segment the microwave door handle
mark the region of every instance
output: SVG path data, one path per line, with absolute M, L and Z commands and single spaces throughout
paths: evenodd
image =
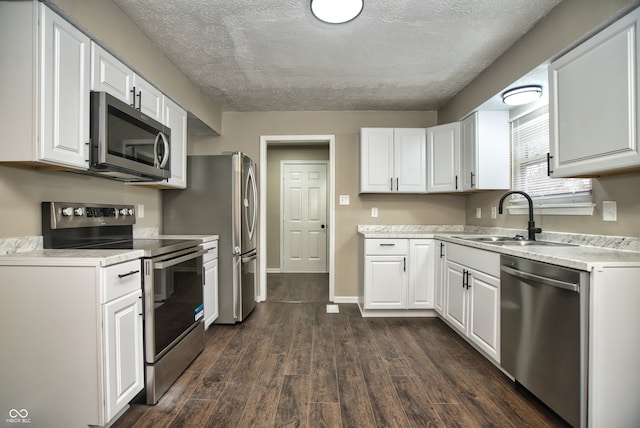
M 159 168 L 164 168 L 169 160 L 170 156 L 169 149 L 170 151 L 170 146 L 165 134 L 163 132 L 159 132 L 156 136 L 154 143 L 154 150 L 156 161 L 157 162 L 159 161 Z M 158 143 L 161 138 L 162 140 L 164 151 L 164 156 L 159 160 L 158 152 Z

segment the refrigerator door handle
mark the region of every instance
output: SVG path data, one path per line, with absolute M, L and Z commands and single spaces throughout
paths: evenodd
M 246 218 L 249 240 L 253 240 L 253 235 L 255 231 L 256 223 L 256 213 L 257 205 L 256 201 L 257 197 L 256 192 L 256 186 L 253 168 L 251 166 L 248 171 L 247 177 L 245 185 L 245 195 L 251 194 L 252 198 L 252 202 L 245 199 L 244 204 L 245 211 L 251 210 L 251 215 L 247 212 L 245 218 Z

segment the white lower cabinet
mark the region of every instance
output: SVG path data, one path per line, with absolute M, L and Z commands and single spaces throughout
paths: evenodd
M 498 363 L 500 359 L 500 277 L 500 255 L 496 253 L 448 243 L 444 275 L 444 319 L 455 329 Z
M 433 255 L 434 243 L 433 239 L 364 239 L 364 269 L 361 290 L 360 305 L 363 310 L 374 310 L 378 309 L 389 310 L 433 309 L 434 271 L 434 259 Z
M 61 258 L 52 265 L 50 260 L 0 265 L 0 312 L 6 320 L 20 320 L 19 324 L 7 322 L 0 323 L 0 337 L 9 339 L 12 346 L 5 346 L 0 354 L 0 385 L 12 385 L 12 388 L 0 388 L 0 403 L 19 403 L 19 409 L 27 409 L 32 426 L 108 426 L 144 387 L 142 291 L 139 259 L 102 268 L 94 259 L 82 264 L 79 258 Z
M 446 266 L 446 243 L 442 241 L 435 241 L 435 267 L 434 302 L 434 308 L 441 317 L 444 317 L 445 313 L 445 301 L 444 290 Z
M 218 317 L 218 261 L 217 257 L 218 253 L 218 240 L 203 243 L 204 248 L 210 251 L 203 256 L 203 265 L 204 275 L 203 292 L 204 314 L 204 323 L 205 331 Z
M 142 368 L 138 362 L 143 361 L 142 344 L 142 325 L 141 321 L 142 308 L 141 289 L 107 303 L 103 305 L 103 311 L 104 327 L 103 334 L 105 346 L 106 388 L 106 420 L 110 420 L 134 398 L 141 388 L 143 379 Z

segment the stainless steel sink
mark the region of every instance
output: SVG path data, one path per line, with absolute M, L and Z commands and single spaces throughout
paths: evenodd
M 510 246 L 575 246 L 575 244 L 571 244 L 558 242 L 541 241 L 537 241 L 511 237 L 499 236 L 459 236 L 461 239 L 495 245 Z

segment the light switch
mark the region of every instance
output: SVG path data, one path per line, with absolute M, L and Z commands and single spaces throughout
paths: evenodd
M 616 201 L 603 201 L 603 209 L 602 207 L 603 215 L 603 221 L 617 221 L 617 205 Z
M 137 214 L 138 218 L 144 218 L 144 205 L 142 204 L 138 204 L 137 209 Z
M 491 207 L 491 217 L 492 219 L 496 219 L 497 217 L 497 207 Z
M 482 216 L 482 212 L 481 207 L 477 207 L 476 209 L 476 213 L 475 215 L 477 219 L 480 219 Z
M 371 217 L 378 217 L 378 208 L 376 207 L 372 207 L 371 210 Z
M 350 196 L 348 195 L 340 195 L 339 198 L 339 204 L 342 205 L 350 205 Z

